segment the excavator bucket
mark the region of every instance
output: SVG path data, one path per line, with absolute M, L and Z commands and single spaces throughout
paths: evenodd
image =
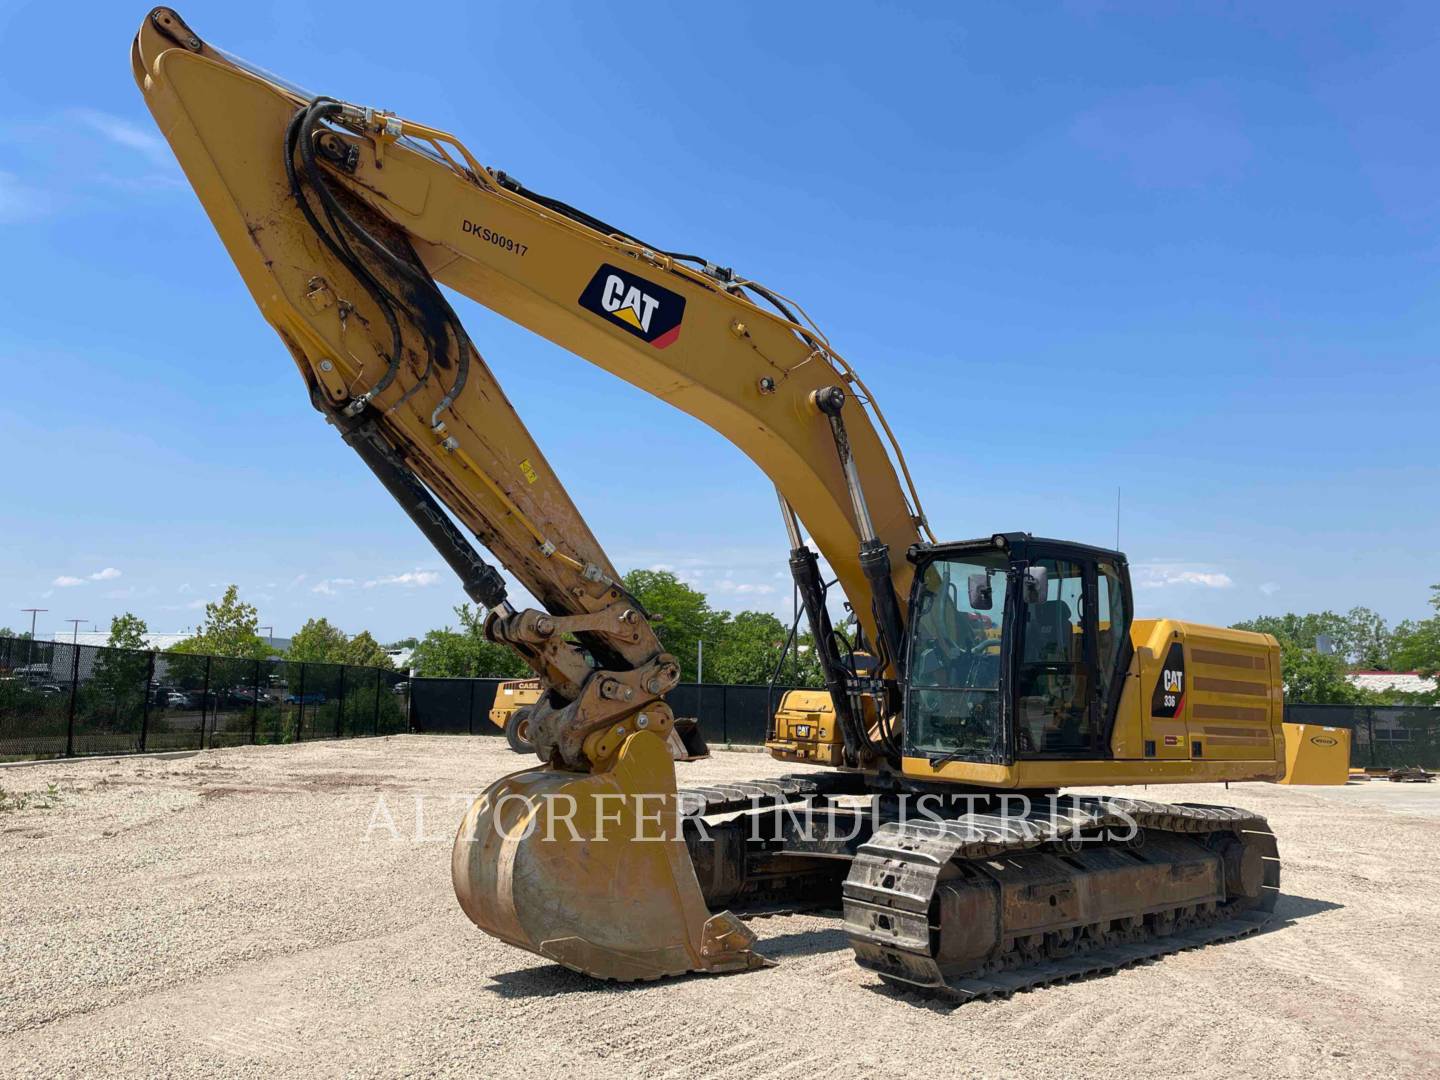
M 565 772 L 550 766 L 511 774 L 495 783 L 474 802 L 460 826 L 453 851 L 452 880 L 461 907 L 477 926 L 502 940 L 588 975 L 625 981 L 652 979 L 691 972 L 729 972 L 765 966 L 768 962 L 753 950 L 755 935 L 730 912 L 709 913 L 680 831 L 672 752 L 661 737 L 644 731 L 629 735 L 609 770 L 592 773 Z
M 710 749 L 700 730 L 698 719 L 676 717 L 672 730 L 672 738 L 677 745 L 672 745 L 672 755 L 675 760 L 691 761 L 705 758 L 710 755 Z

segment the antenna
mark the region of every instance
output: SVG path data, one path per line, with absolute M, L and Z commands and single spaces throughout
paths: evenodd
M 1115 550 L 1120 551 L 1120 517 L 1121 495 L 1121 488 L 1117 485 L 1116 498 L 1116 518 L 1115 541 Z

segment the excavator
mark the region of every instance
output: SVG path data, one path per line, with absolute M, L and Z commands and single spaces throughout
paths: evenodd
M 1270 636 L 1135 616 L 1127 558 L 1117 551 L 1013 531 L 942 543 L 932 533 L 895 434 L 866 384 L 795 300 L 719 262 L 654 244 L 479 162 L 454 135 L 390 112 L 302 90 L 208 43 L 171 8 L 146 16 L 130 50 L 135 82 L 259 309 L 291 354 L 314 406 L 396 500 L 486 613 L 485 635 L 516 650 L 540 682 L 526 719 L 536 762 L 493 783 L 466 813 L 453 847 L 450 876 L 463 913 L 491 936 L 583 974 L 624 981 L 768 967 L 751 918 L 772 912 L 839 910 L 857 962 L 897 990 L 961 1003 L 1079 977 L 1260 930 L 1272 916 L 1279 888 L 1278 845 L 1264 818 L 1237 808 L 1081 793 L 1076 788 L 1275 780 L 1285 769 L 1279 646 Z M 676 762 L 705 753 L 699 730 L 679 731 L 665 696 L 681 677 L 649 614 L 624 583 L 452 309 L 441 284 L 695 417 L 737 446 L 774 486 L 794 580 L 824 677 L 824 691 L 779 712 L 768 744 L 772 757 L 809 767 L 778 778 L 677 789 Z M 623 480 L 612 494 L 635 516 L 665 522 L 665 472 L 637 426 L 612 415 L 587 476 Z M 517 603 L 471 537 L 523 587 L 536 606 Z M 831 618 L 838 586 L 851 613 Z

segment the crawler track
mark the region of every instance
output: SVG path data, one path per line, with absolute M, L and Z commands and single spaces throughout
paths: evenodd
M 1268 922 L 1278 894 L 1279 862 L 1275 837 L 1262 817 L 1235 808 L 1094 797 L 1065 797 L 1036 802 L 1024 816 L 969 812 L 948 820 L 888 820 L 842 844 L 819 844 L 792 833 L 785 818 L 759 842 L 747 829 L 754 816 L 805 800 L 823 808 L 836 796 L 865 794 L 862 776 L 816 772 L 680 792 L 681 814 L 693 823 L 723 815 L 739 815 L 710 826 L 714 839 L 690 845 L 709 903 L 745 918 L 840 908 L 857 961 L 896 989 L 958 1004 L 1104 973 L 1181 950 L 1253 934 Z M 977 936 L 968 950 L 953 948 L 954 936 Z M 1054 917 L 1035 899 L 1048 893 Z
M 844 884 L 845 924 L 858 962 L 897 988 L 961 1003 L 1108 972 L 1158 956 L 1254 933 L 1268 921 L 1278 895 L 1279 863 L 1275 838 L 1263 818 L 1235 808 L 1092 798 L 1068 798 L 1019 818 L 980 814 L 942 823 L 918 822 L 884 824 L 861 849 Z M 1153 910 L 1079 925 L 1059 919 L 1053 928 L 1010 938 L 1000 931 L 1000 944 L 981 964 L 957 970 L 943 962 L 939 942 L 937 890 L 943 880 L 971 863 L 1020 865 L 1027 854 L 1045 849 L 1077 850 L 1072 841 L 1109 830 L 1127 829 L 1131 819 L 1150 837 L 1234 837 L 1260 857 L 1262 881 L 1257 895 Z

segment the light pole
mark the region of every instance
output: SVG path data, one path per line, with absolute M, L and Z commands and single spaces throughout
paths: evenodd
M 33 663 L 33 650 L 35 638 L 36 624 L 36 617 L 38 613 L 48 612 L 48 609 L 42 609 L 31 608 L 20 610 L 32 614 L 32 624 L 27 652 L 26 665 L 28 677 L 30 665 Z
M 63 620 L 72 624 L 72 645 L 78 645 L 78 626 L 85 621 L 89 620 L 82 618 L 80 619 L 71 619 Z
M 703 683 L 703 638 L 697 642 L 697 683 Z

